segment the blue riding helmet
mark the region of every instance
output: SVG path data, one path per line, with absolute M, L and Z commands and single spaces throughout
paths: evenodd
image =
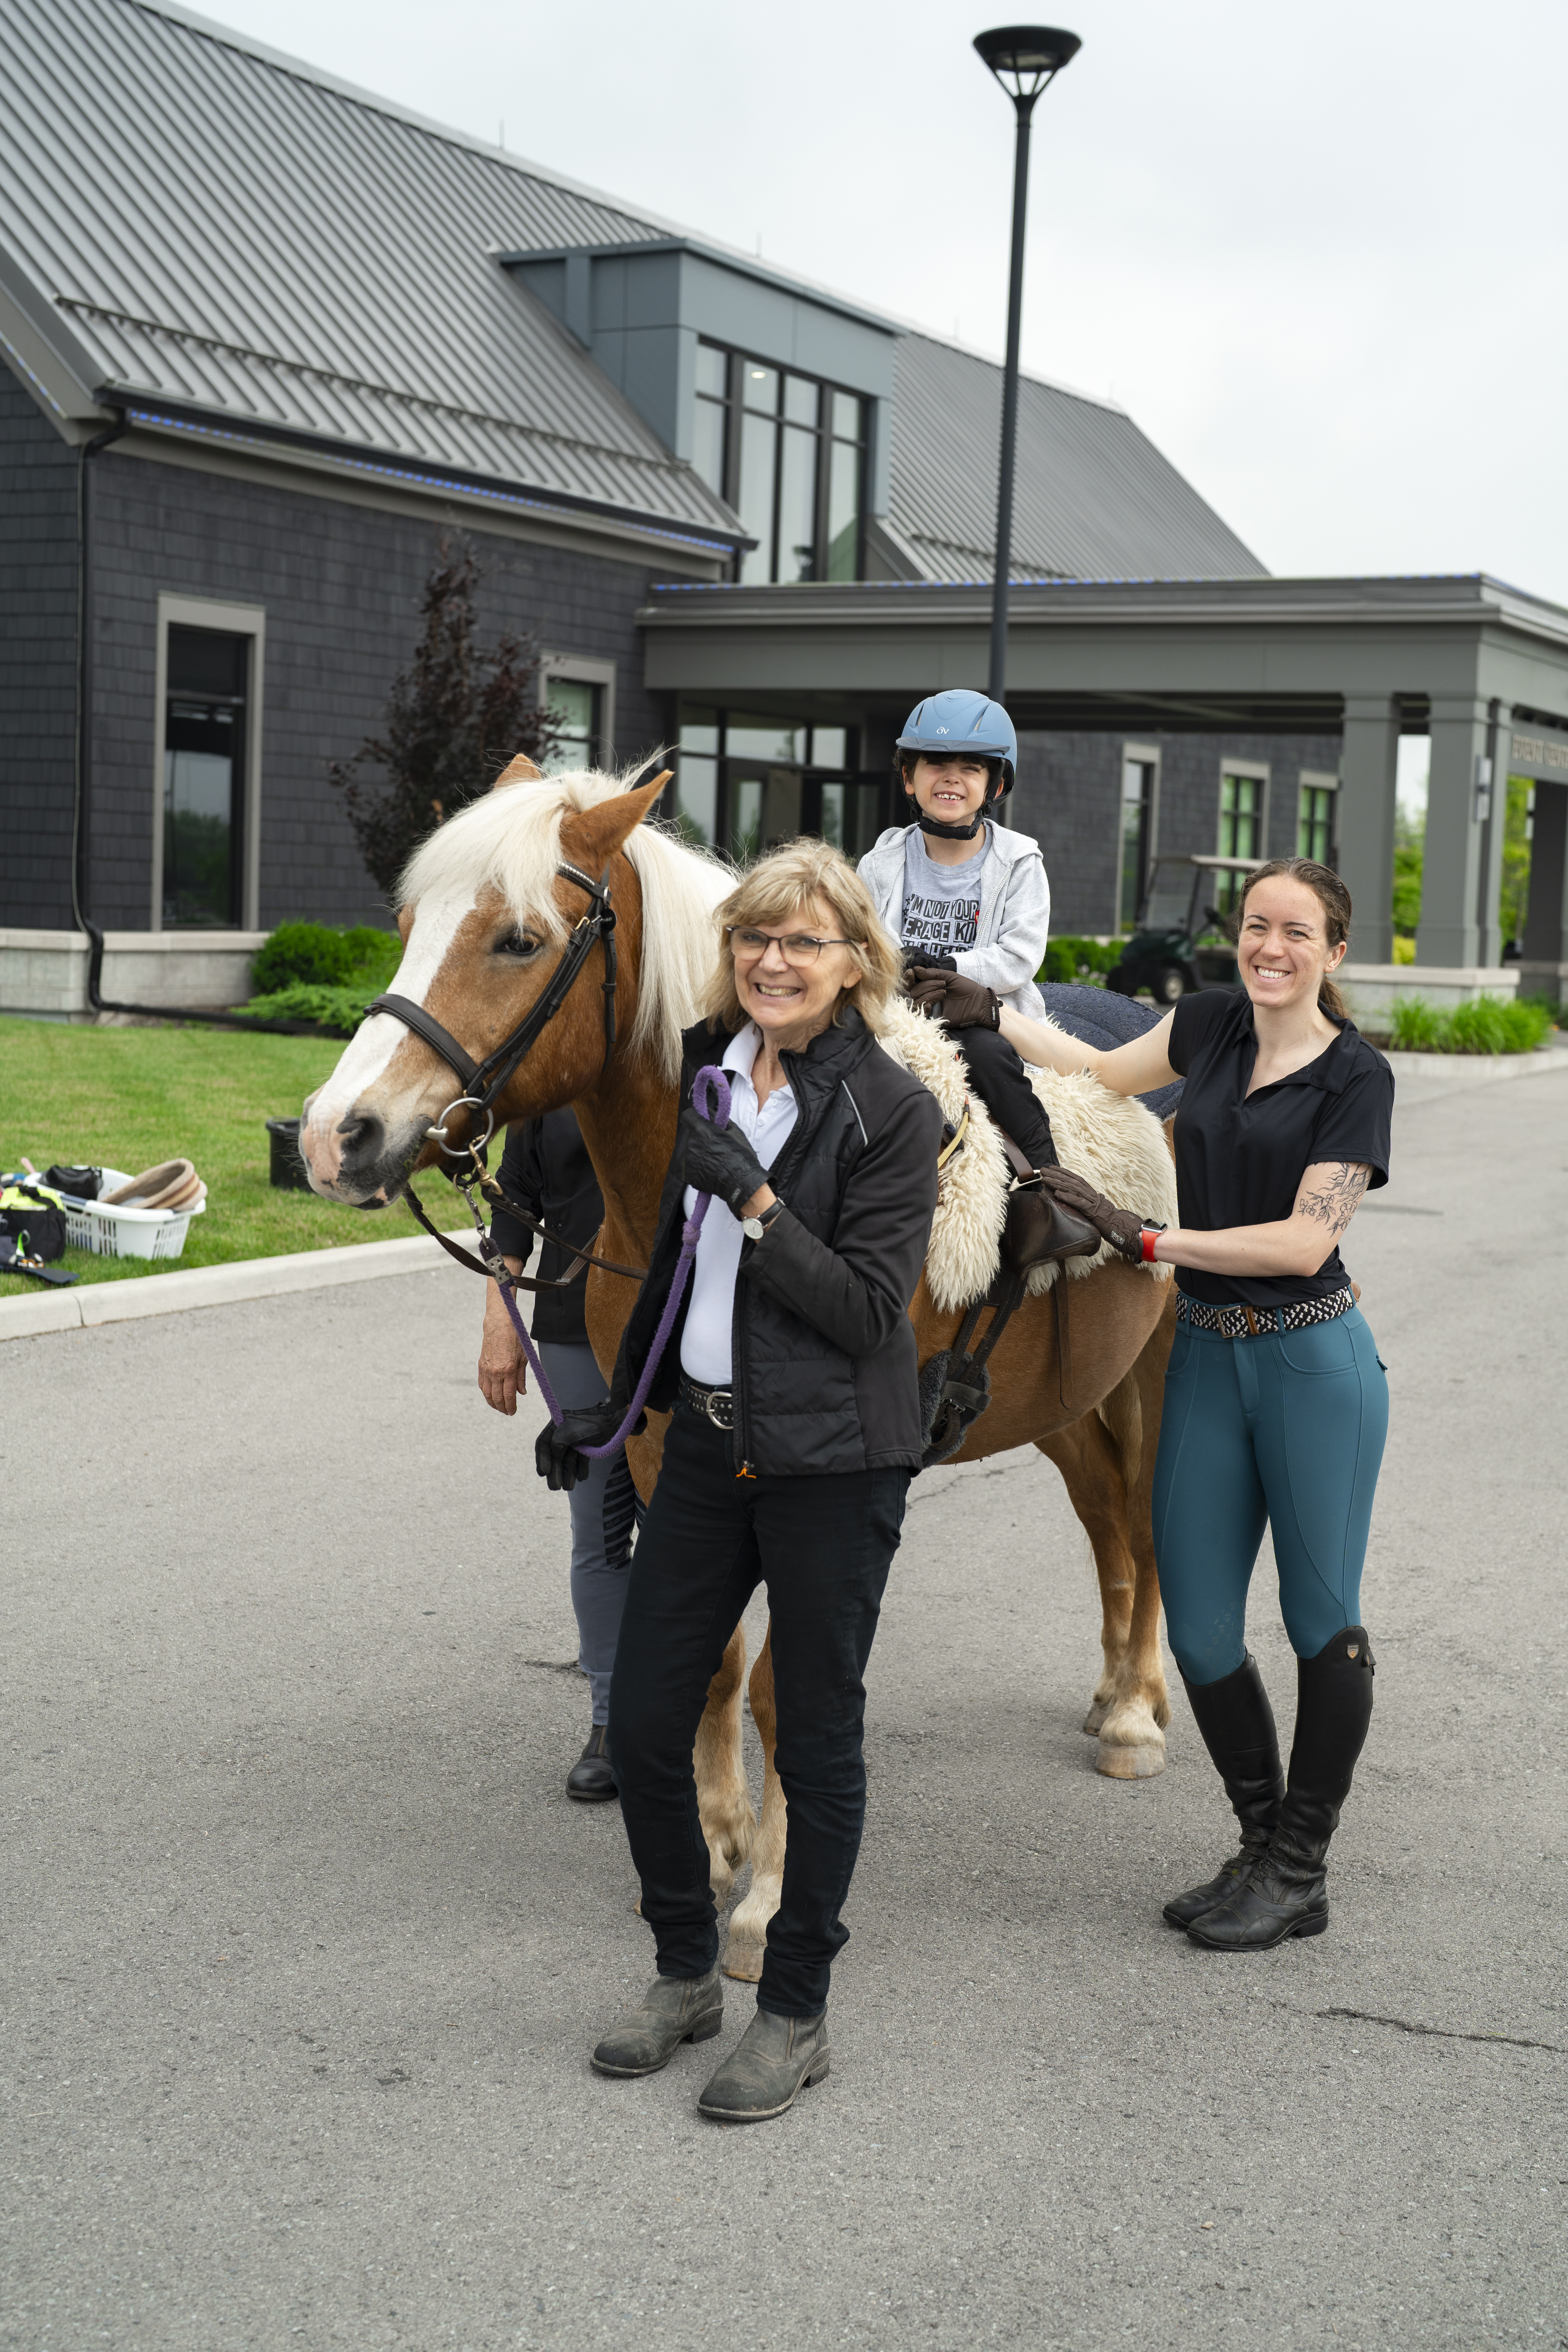
M 1013 787 L 1017 752 L 1016 730 L 1004 707 L 973 689 L 948 689 L 922 700 L 910 714 L 896 743 L 899 752 L 923 753 L 930 757 L 974 756 L 1001 762 L 1000 798 Z

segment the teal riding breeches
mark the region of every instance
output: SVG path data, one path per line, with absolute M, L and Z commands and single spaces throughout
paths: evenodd
M 1334 1320 L 1284 1333 L 1234 1340 L 1179 1325 L 1168 1367 L 1152 1502 L 1154 1542 L 1171 1647 L 1187 1681 L 1205 1685 L 1233 1673 L 1244 1661 L 1247 1595 L 1266 1522 L 1271 1528 L 1286 1632 L 1298 1656 L 1315 1657 L 1341 1628 L 1360 1623 L 1360 1581 L 1388 1418 L 1388 1384 L 1371 1331 L 1357 1308 Z

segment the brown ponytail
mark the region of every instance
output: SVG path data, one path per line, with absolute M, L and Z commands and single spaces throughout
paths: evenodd
M 1348 943 L 1352 908 L 1351 897 L 1341 877 L 1330 867 L 1315 861 L 1298 856 L 1269 861 L 1247 875 L 1237 917 L 1238 925 L 1245 917 L 1247 899 L 1257 885 L 1279 876 L 1300 882 L 1313 891 L 1323 909 L 1327 943 L 1331 949 Z M 1348 1007 L 1333 981 L 1325 974 L 1319 987 L 1318 1006 L 1327 1016 L 1342 1023 L 1349 1018 Z

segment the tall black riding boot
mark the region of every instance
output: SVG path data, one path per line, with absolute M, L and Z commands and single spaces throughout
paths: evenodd
M 1241 1827 L 1240 1850 L 1214 1878 L 1182 1894 L 1163 1906 L 1163 1916 L 1171 1926 L 1184 1928 L 1232 1895 L 1250 1876 L 1267 1847 L 1277 1821 L 1285 1787 L 1272 1710 L 1255 1659 L 1249 1652 L 1237 1670 L 1206 1685 L 1183 1679 L 1197 1726 Z
M 1285 1795 L 1268 1847 L 1247 1881 L 1221 1905 L 1190 1924 L 1191 1938 L 1213 1949 L 1263 1950 L 1291 1936 L 1316 1935 L 1327 1927 L 1326 1856 L 1371 1722 L 1374 1664 L 1364 1627 L 1342 1628 L 1315 1658 L 1298 1660 L 1298 1715 Z

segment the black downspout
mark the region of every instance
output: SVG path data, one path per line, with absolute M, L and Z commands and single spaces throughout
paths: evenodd
M 71 866 L 72 909 L 78 928 L 86 934 L 90 946 L 86 994 L 92 1012 L 140 1014 L 166 1020 L 294 1035 L 321 1035 L 321 1031 L 309 1024 L 240 1018 L 229 1013 L 144 1005 L 104 999 L 100 992 L 105 936 L 85 909 L 86 818 L 91 749 L 89 676 L 88 460 L 124 435 L 129 428 L 122 410 L 114 423 L 89 437 L 79 447 L 77 494 L 77 713 Z

